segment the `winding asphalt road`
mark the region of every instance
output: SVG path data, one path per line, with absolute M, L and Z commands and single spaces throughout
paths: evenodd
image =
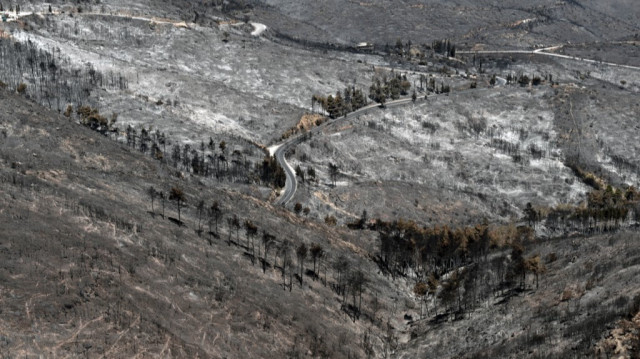
M 297 183 L 295 171 L 287 161 L 285 155 L 287 151 L 301 142 L 304 141 L 304 135 L 299 135 L 277 146 L 274 146 L 271 155 L 275 157 L 279 164 L 285 170 L 286 179 L 284 191 L 275 203 L 277 205 L 286 205 L 293 197 L 297 189 Z
M 595 60 L 574 56 L 564 55 L 550 52 L 564 47 L 564 45 L 541 48 L 534 50 L 498 50 L 476 51 L 459 51 L 456 53 L 463 54 L 525 54 L 538 55 L 573 60 L 587 63 L 604 65 L 614 67 L 636 70 L 640 70 L 640 67 Z
M 306 139 L 306 135 L 302 134 L 288 140 L 285 142 L 270 148 L 271 155 L 275 155 L 280 166 L 284 168 L 286 175 L 286 182 L 284 190 L 280 197 L 274 204 L 285 205 L 293 198 L 297 189 L 297 184 L 295 172 L 288 163 L 285 156 L 287 151 Z M 636 70 L 640 70 L 640 67 L 613 63 L 600 61 L 550 52 L 562 48 L 564 45 L 559 45 L 531 50 L 506 50 L 484 51 L 458 51 L 459 54 L 529 54 L 553 57 L 573 60 L 583 62 Z M 322 127 L 339 120 L 347 120 L 375 108 L 381 107 L 378 103 L 374 103 L 351 113 L 343 117 L 326 122 L 322 125 L 311 130 L 312 133 L 319 132 Z M 403 98 L 385 103 L 385 107 L 393 107 L 406 104 L 411 102 L 412 98 Z M 497 77 L 498 82 L 496 87 L 503 86 L 507 83 L 503 78 Z M 479 89 L 459 91 L 458 93 L 473 91 L 481 91 L 489 88 Z M 425 97 L 420 97 L 421 101 Z M 435 94 L 430 97 L 435 97 Z
M 281 195 L 274 203 L 277 205 L 286 205 L 293 197 L 297 189 L 297 181 L 295 171 L 287 161 L 285 156 L 288 151 L 307 139 L 308 134 L 300 134 L 282 143 L 269 148 L 270 155 L 275 156 L 280 166 L 284 169 L 286 176 L 286 180 L 285 187 Z M 313 135 L 321 131 L 325 127 L 335 122 L 348 120 L 380 107 L 380 103 L 373 103 L 346 115 L 326 122 L 321 125 L 314 128 L 309 132 Z M 407 97 L 391 101 L 385 103 L 385 108 L 395 107 L 407 104 L 412 102 L 412 97 Z M 425 96 L 417 98 L 416 102 L 421 101 L 425 101 Z M 459 93 L 466 92 L 467 90 L 458 92 Z M 435 94 L 430 97 L 435 97 Z
M 289 150 L 305 140 L 308 134 L 299 134 L 278 145 L 273 146 L 269 148 L 270 155 L 275 156 L 279 164 L 284 170 L 286 175 L 286 179 L 284 191 L 281 195 L 274 203 L 278 205 L 286 205 L 293 197 L 297 189 L 297 183 L 295 171 L 286 160 L 286 154 Z M 589 63 L 605 65 L 636 70 L 640 70 L 640 67 L 599 61 L 572 56 L 557 54 L 549 51 L 556 50 L 564 46 L 562 45 L 530 50 L 506 50 L 484 51 L 458 51 L 459 54 L 531 54 L 561 58 L 574 60 Z M 310 131 L 313 134 L 320 132 L 323 127 L 340 120 L 347 120 L 381 106 L 377 103 L 373 103 L 348 114 L 343 117 L 326 122 Z M 96 14 L 96 15 L 124 17 L 158 23 L 165 23 L 180 27 L 189 27 L 186 23 L 163 19 L 132 16 L 116 14 Z M 23 17 L 36 14 L 42 16 L 42 13 L 22 12 L 17 14 L 8 12 L 2 12 L 8 16 L 7 22 L 11 22 Z M 412 101 L 411 97 L 407 97 L 385 103 L 385 107 L 394 107 L 406 104 Z M 250 35 L 258 36 L 267 29 L 265 25 L 258 23 L 251 23 L 255 29 Z M 507 82 L 502 78 L 497 78 L 498 82 L 497 86 L 503 86 Z M 458 93 L 473 91 L 481 91 L 489 88 L 478 89 L 459 91 Z M 426 97 L 420 97 L 418 101 L 424 101 Z M 57 11 L 53 14 L 59 14 Z

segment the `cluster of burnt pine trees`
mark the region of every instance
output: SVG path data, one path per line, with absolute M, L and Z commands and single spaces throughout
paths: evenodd
M 412 221 L 397 220 L 392 222 L 375 220 L 367 227 L 379 232 L 380 241 L 379 250 L 375 257 L 381 269 L 393 278 L 400 277 L 414 278 L 415 282 L 414 292 L 424 302 L 430 298 L 433 304 L 434 314 L 437 315 L 437 303 L 441 303 L 447 314 L 462 314 L 474 308 L 483 300 L 487 300 L 493 296 L 510 295 L 526 288 L 526 279 L 528 274 L 533 275 L 537 288 L 539 275 L 546 270 L 539 256 L 523 257 L 524 246 L 534 238 L 533 228 L 526 226 L 490 226 L 486 223 L 475 226 L 452 229 L 447 226 L 423 227 Z
M 264 274 L 269 269 L 278 270 L 282 279 L 282 288 L 291 292 L 296 282 L 303 286 L 305 276 L 321 283 L 325 286 L 329 285 L 341 299 L 341 309 L 354 320 L 358 319 L 362 312 L 362 297 L 368 281 L 365 274 L 343 255 L 339 255 L 334 258 L 319 244 L 315 243 L 308 245 L 300 240 L 297 245 L 292 240 L 285 238 L 278 238 L 277 234 L 259 228 L 250 218 L 242 219 L 236 214 L 225 208 L 216 200 L 207 205 L 203 199 L 191 205 L 191 212 L 197 220 L 196 233 L 207 238 L 209 244 L 213 245 L 217 239 L 224 240 L 220 228 L 226 223 L 226 242 L 228 246 L 234 246 L 240 249 L 253 265 L 259 263 Z M 181 226 L 187 225 L 182 219 L 182 211 L 190 205 L 187 196 L 180 187 L 175 186 L 166 191 L 150 187 L 146 190 L 151 203 L 151 214 L 161 216 Z M 165 209 L 168 201 L 174 204 L 178 218 L 165 216 Z M 333 282 L 327 281 L 327 272 L 333 271 Z M 161 207 L 156 209 L 158 201 Z M 205 227 L 209 228 L 205 234 Z M 312 267 L 306 267 L 311 263 Z M 245 234 L 243 239 L 241 233 Z
M 342 93 L 338 90 L 335 95 L 336 96 L 330 95 L 326 97 L 317 95 L 312 96 L 312 109 L 315 111 L 316 104 L 320 105 L 321 109 L 328 114 L 332 118 L 337 118 L 345 115 L 367 105 L 366 97 L 362 91 L 352 86 L 344 89 Z
M 55 109 L 61 112 L 69 102 L 81 106 L 89 102 L 92 91 L 98 88 L 125 90 L 129 86 L 126 78 L 118 73 L 110 72 L 104 74 L 94 68 L 91 64 L 81 67 L 73 67 L 69 59 L 61 55 L 60 50 L 54 48 L 51 52 L 43 50 L 30 40 L 24 43 L 18 42 L 6 37 L 0 36 L 0 87 L 9 87 L 27 95 L 33 100 L 51 109 Z
M 81 106 L 76 110 L 80 123 L 106 136 L 118 141 L 123 140 L 128 147 L 135 149 L 175 168 L 197 176 L 214 177 L 219 180 L 226 179 L 234 182 L 259 183 L 281 188 L 285 185 L 286 175 L 274 157 L 265 156 L 261 163 L 254 163 L 247 158 L 246 154 L 236 149 L 231 154 L 225 141 L 216 144 L 211 137 L 206 145 L 203 140 L 198 147 L 185 144 L 175 143 L 169 147 L 170 154 L 167 147 L 171 142 L 164 133 L 143 128 L 138 130 L 131 126 L 127 126 L 121 137 L 121 131 L 117 126 L 117 115 L 113 114 L 110 119 L 100 114 L 97 109 L 86 106 Z M 64 113 L 66 117 L 71 117 L 73 110 L 72 106 L 68 105 Z
M 470 227 L 452 229 L 447 226 L 424 227 L 412 221 L 397 220 L 390 222 L 368 220 L 365 211 L 360 219 L 347 225 L 353 229 L 369 229 L 379 232 L 379 252 L 373 255 L 380 268 L 394 278 L 399 277 L 413 278 L 415 282 L 414 294 L 425 302 L 430 298 L 436 316 L 438 302 L 446 309 L 445 315 L 461 315 L 493 296 L 510 296 L 527 288 L 527 276 L 531 277 L 537 289 L 540 275 L 546 271 L 544 260 L 535 254 L 524 258 L 524 248 L 535 239 L 534 228 L 542 222 L 551 231 L 594 233 L 617 231 L 621 226 L 640 222 L 640 193 L 633 186 L 622 190 L 608 186 L 602 189 L 595 189 L 588 194 L 586 203 L 578 206 L 559 205 L 554 208 L 536 208 L 529 202 L 524 209 L 524 220 L 528 225 L 517 225 L 492 226 L 486 223 Z M 545 260 L 550 263 L 554 258 L 550 257 Z

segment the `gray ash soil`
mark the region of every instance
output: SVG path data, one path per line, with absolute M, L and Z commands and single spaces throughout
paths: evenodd
M 119 122 L 123 125 L 159 129 L 173 138 L 189 142 L 198 142 L 212 136 L 216 137 L 232 136 L 266 145 L 278 140 L 285 131 L 295 125 L 305 111 L 309 109 L 312 95 L 334 93 L 348 85 L 368 86 L 371 74 L 370 66 L 351 59 L 347 62 L 341 54 L 331 53 L 319 55 L 312 51 L 283 46 L 249 34 L 253 27 L 224 25 L 208 27 L 191 24 L 191 28 L 183 28 L 168 24 L 154 24 L 149 20 L 129 19 L 127 14 L 112 13 L 32 16 L 22 20 L 29 25 L 25 28 L 8 26 L 15 38 L 25 42 L 31 41 L 43 48 L 57 48 L 77 66 L 85 66 L 88 62 L 98 71 L 105 73 L 114 71 L 126 77 L 130 87 L 125 91 L 108 91 L 98 88 L 90 101 L 103 112 L 119 113 Z M 378 57 L 370 56 L 363 60 L 379 61 Z
M 525 292 L 493 291 L 477 286 L 477 303 L 459 319 L 442 315 L 446 304 L 428 299 L 424 319 L 420 319 L 420 300 L 411 293 L 416 279 L 410 274 L 394 278 L 382 273 L 371 258 L 379 250 L 375 233 L 368 231 L 355 231 L 324 226 L 229 189 L 220 189 L 196 177 L 180 178 L 170 168 L 12 94 L 0 90 L 0 103 L 4 110 L 0 115 L 0 225 L 1 331 L 0 353 L 4 355 L 98 356 L 119 357 L 140 353 L 168 357 L 281 357 L 309 355 L 315 357 L 412 357 L 434 352 L 440 357 L 526 355 L 561 357 L 573 352 L 592 353 L 592 344 L 604 339 L 610 328 L 616 328 L 635 302 L 638 264 L 637 233 L 630 233 L 526 243 L 525 256 L 539 254 L 547 267 L 536 289 L 532 275 L 527 277 Z M 251 238 L 222 222 L 219 238 L 196 235 L 198 216 L 195 204 L 200 199 L 219 201 L 227 218 L 233 214 L 254 222 L 262 230 L 275 234 L 278 242 L 321 244 L 329 254 L 319 262 L 320 281 L 306 276 L 302 287 L 294 280 L 291 293 L 282 283 L 275 249 L 271 248 L 266 273 L 250 261 Z M 341 297 L 331 289 L 338 277 L 332 264 L 341 255 L 367 276 L 362 316 L 354 321 L 340 308 Z M 167 202 L 164 219 L 157 199 L 153 215 L 146 191 L 149 185 L 164 190 L 179 185 L 187 195 L 180 227 L 168 219 L 177 217 L 175 203 Z M 498 280 L 501 267 L 510 263 L 504 249 L 492 252 L 487 284 Z M 309 259 L 305 260 L 305 269 L 313 268 Z M 473 340 L 459 342 L 461 334 Z
M 337 51 L 328 44 L 352 45 L 361 42 L 431 44 L 432 40 L 449 39 L 460 49 L 527 49 L 563 44 L 553 53 L 637 66 L 640 7 L 633 1 L 544 1 L 531 4 L 520 1 L 368 1 L 125 1 L 102 0 L 100 4 L 52 4 L 57 14 L 48 14 L 43 2 L 17 1 L 26 10 L 44 11 L 1 26 L 3 36 L 68 59 L 57 64 L 124 75 L 129 87 L 87 86 L 85 95 L 69 102 L 97 107 L 105 117 L 117 112 L 121 132 L 105 137 L 62 115 L 67 103 L 36 103 L 32 100 L 51 96 L 33 77 L 47 65 L 12 64 L 3 57 L 0 90 L 0 357 L 74 357 L 379 358 L 611 357 L 639 356 L 640 302 L 639 200 L 629 186 L 640 187 L 639 112 L 640 70 L 537 54 L 468 54 L 448 60 L 427 50 L 427 65 L 407 65 L 401 57 Z M 406 74 L 413 85 L 423 75 L 451 86 L 454 91 L 407 104 L 373 109 L 351 119 L 332 121 L 288 155 L 291 165 L 316 169 L 316 181 L 302 184 L 286 208 L 270 204 L 277 191 L 256 177 L 232 175 L 222 180 L 194 175 L 184 164 L 179 170 L 123 144 L 126 125 L 166 132 L 170 145 L 191 144 L 198 154 L 200 141 L 226 142 L 231 162 L 262 165 L 264 146 L 274 144 L 310 109 L 312 94 L 325 96 L 353 85 L 367 93 L 374 74 L 391 65 L 424 71 Z M 589 209 L 594 181 L 605 199 L 629 204 L 625 218 L 594 218 L 579 222 L 577 210 Z M 492 76 L 541 76 L 541 86 L 488 85 Z M 541 211 L 566 210 L 554 225 L 524 218 L 527 202 Z M 179 211 L 174 201 L 150 200 L 149 186 L 167 193 L 174 186 L 184 190 L 185 200 Z M 197 208 L 202 199 L 206 208 L 217 200 L 224 216 L 210 235 L 208 215 Z M 295 255 L 301 244 L 322 246 L 326 254 L 317 261 Z M 262 269 L 264 233 L 275 236 Z M 267 24 L 267 31 L 256 37 L 246 20 Z M 434 276 L 435 288 L 420 298 L 418 292 Z M 328 165 L 337 164 L 340 172 L 333 185 Z M 20 81 L 27 85 L 24 95 L 14 93 Z M 368 221 L 354 228 L 365 210 Z M 296 214 L 295 202 L 310 212 Z M 374 217 L 388 222 L 374 226 Z
M 595 344 L 605 338 L 603 328 L 615 328 L 619 317 L 630 318 L 636 313 L 629 313 L 634 297 L 638 295 L 639 289 L 635 278 L 640 270 L 640 253 L 637 233 L 623 233 L 611 235 L 540 243 L 531 245 L 529 250 L 544 257 L 548 272 L 538 286 L 531 279 L 531 285 L 525 292 L 510 298 L 501 297 L 496 293 L 481 304 L 481 308 L 459 317 L 455 323 L 420 321 L 410 326 L 407 334 L 411 339 L 400 347 L 407 350 L 397 357 L 412 358 L 425 353 L 439 357 L 476 358 L 519 358 L 523 357 L 566 358 L 581 353 L 586 356 L 599 358 L 605 355 Z M 621 357 L 630 357 L 633 350 L 623 349 Z M 466 341 L 460 338 L 474 338 Z
M 307 277 L 302 288 L 294 282 L 292 292 L 283 290 L 281 277 L 274 265 L 275 247 L 269 252 L 267 273 L 263 275 L 259 261 L 254 265 L 244 253 L 248 251 L 244 231 L 240 231 L 240 244 L 228 245 L 226 218 L 235 213 L 256 223 L 260 229 L 274 234 L 278 242 L 286 239 L 297 245 L 302 242 L 321 244 L 331 256 L 341 253 L 368 272 L 375 273 L 374 264 L 356 254 L 369 240 L 296 218 L 261 201 L 196 179 L 181 179 L 165 166 L 102 136 L 4 91 L 0 91 L 2 106 L 0 144 L 0 252 L 1 354 L 12 356 L 91 356 L 124 357 L 142 353 L 166 357 L 282 357 L 311 350 L 326 357 L 346 357 L 362 350 L 356 347 L 346 348 L 344 342 L 358 342 L 364 323 L 353 321 L 341 313 L 339 301 L 330 288 Z M 195 206 L 200 199 L 219 202 L 224 212 L 219 239 L 196 235 L 198 219 Z M 160 200 L 156 199 L 154 216 L 146 190 L 150 186 L 166 191 L 171 186 L 180 186 L 186 194 L 186 203 L 182 209 L 183 226 L 179 227 L 168 218 L 177 218 L 175 203 L 166 202 L 166 218 L 162 218 Z M 375 278 L 370 284 L 385 293 L 390 287 L 386 278 Z M 231 240 L 237 243 L 235 231 Z
M 433 0 L 420 2 L 402 1 L 321 1 L 262 0 L 257 10 L 258 17 L 266 19 L 268 25 L 292 36 L 326 42 L 353 44 L 363 41 L 394 45 L 397 39 L 410 40 L 415 43 L 429 43 L 433 40 L 447 38 L 455 39 L 456 43 L 470 47 L 476 44 L 484 44 L 490 47 L 525 47 L 540 44 L 553 44 L 567 42 L 586 42 L 612 40 L 636 33 L 640 30 L 636 20 L 640 15 L 640 7 L 631 1 L 618 2 L 614 4 L 598 1 L 539 1 L 531 4 L 518 1 L 503 1 L 497 7 L 494 2 L 465 0 L 451 1 Z M 293 22 L 297 25 L 292 27 L 288 25 Z
M 548 108 L 555 97 L 554 90 L 547 85 L 528 90 L 515 87 L 490 89 L 484 92 L 452 94 L 419 101 L 415 105 L 373 111 L 347 123 L 337 122 L 324 137 L 316 136 L 296 149 L 296 156 L 303 168 L 313 167 L 323 175 L 320 184 L 309 191 L 312 195 L 300 200 L 320 210 L 325 203 L 341 209 L 357 217 L 365 207 L 373 218 L 409 218 L 431 225 L 449 222 L 457 225 L 481 222 L 483 218 L 501 222 L 520 217 L 520 211 L 527 202 L 547 206 L 581 202 L 588 190 L 563 163 L 565 158 L 554 122 L 555 113 Z M 338 164 L 342 174 L 335 188 L 326 185 L 328 163 Z M 543 152 L 540 158 L 532 156 L 533 150 Z M 326 192 L 328 197 L 319 196 L 319 192 Z
M 566 46 L 562 49 L 561 53 L 571 56 L 590 58 L 595 60 L 633 66 L 640 66 L 640 60 L 638 48 L 640 45 L 640 39 L 635 35 L 630 39 L 609 44 L 605 43 L 603 44 L 598 43 L 578 44 L 571 46 Z

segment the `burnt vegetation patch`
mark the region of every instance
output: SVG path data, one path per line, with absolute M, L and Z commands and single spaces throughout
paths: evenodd
M 595 87 L 614 84 L 618 95 L 636 91 L 634 74 L 621 79 L 598 64 L 584 71 L 527 51 L 505 56 L 473 53 L 518 37 L 527 46 L 548 36 L 532 30 L 562 25 L 553 20 L 570 8 L 574 17 L 594 10 L 568 2 L 498 11 L 481 9 L 483 31 L 449 20 L 475 6 L 452 7 L 436 1 L 426 14 L 425 6 L 386 8 L 387 4 L 316 2 L 307 6 L 314 18 L 284 29 L 279 27 L 286 4 L 237 1 L 153 1 L 119 12 L 115 3 L 70 5 L 10 21 L 11 34 L 0 32 L 0 284 L 0 355 L 17 356 L 129 357 L 134 356 L 297 358 L 532 357 L 613 356 L 622 342 L 628 356 L 637 355 L 638 287 L 640 201 L 633 147 L 627 152 L 611 142 L 611 135 L 589 112 L 602 116 Z M 289 180 L 278 160 L 267 153 L 268 141 L 299 139 L 288 151 L 299 187 L 290 207 L 274 206 L 272 201 Z M 345 14 L 356 18 L 376 12 L 367 34 L 376 39 L 360 38 L 356 28 L 341 32 L 341 42 L 368 41 L 338 45 L 334 33 L 353 23 L 336 24 Z M 40 45 L 50 35 L 99 57 L 97 64 L 84 62 L 86 54 L 64 54 L 59 49 Z M 113 64 L 126 63 L 142 75 L 104 69 L 101 48 L 114 46 Z M 190 133 L 181 137 L 154 122 L 165 115 Z M 281 74 L 270 74 L 259 66 L 275 60 L 286 62 Z M 251 21 L 264 21 L 272 21 L 264 35 L 251 35 Z M 277 133 L 261 144 L 248 139 L 261 130 Z M 167 36 L 178 51 L 164 54 L 156 48 Z M 623 114 L 611 118 L 634 117 L 636 108 L 617 104 Z M 152 62 L 129 60 L 147 51 Z M 382 106 L 351 115 L 374 101 Z M 141 111 L 155 120 L 135 122 Z M 430 39 L 414 35 L 435 28 Z M 625 31 L 629 25 L 621 21 L 611 26 Z M 317 39 L 302 34 L 304 29 L 319 33 Z M 579 20 L 567 20 L 580 34 Z M 198 121 L 216 124 L 211 127 L 193 125 Z M 284 81 L 299 85 L 278 89 Z M 605 127 L 625 127 L 612 120 Z M 220 53 L 242 59 L 231 62 Z

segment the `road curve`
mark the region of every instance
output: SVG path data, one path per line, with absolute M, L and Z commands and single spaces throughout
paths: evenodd
M 285 156 L 287 151 L 305 140 L 308 136 L 304 133 L 291 138 L 280 144 L 269 147 L 270 155 L 275 157 L 281 167 L 285 170 L 286 178 L 285 187 L 281 195 L 274 203 L 277 205 L 286 205 L 293 197 L 297 189 L 297 183 L 295 171 L 287 161 Z M 375 102 L 341 117 L 330 120 L 314 128 L 310 131 L 313 136 L 325 127 L 337 121 L 344 121 L 381 107 L 379 103 Z M 394 100 L 384 103 L 384 108 L 396 107 L 413 102 L 412 96 L 409 96 Z M 435 94 L 429 96 L 418 96 L 415 102 L 421 102 L 425 101 L 429 98 L 440 96 L 448 96 L 449 93 Z M 473 89 L 458 91 L 456 93 L 478 92 L 489 90 L 494 87 L 488 87 L 487 88 Z M 497 77 L 498 82 L 495 87 L 500 87 L 506 84 L 506 80 L 500 77 Z
M 285 186 L 279 198 L 273 203 L 277 205 L 286 205 L 293 197 L 297 189 L 297 181 L 295 171 L 287 161 L 285 156 L 287 151 L 304 141 L 307 137 L 305 133 L 290 138 L 281 144 L 270 147 L 270 155 L 274 156 L 285 172 L 286 178 Z M 326 122 L 319 126 L 312 129 L 310 133 L 314 134 L 320 132 L 322 128 L 334 122 L 347 120 L 376 108 L 380 107 L 380 103 L 373 103 L 346 115 Z M 413 102 L 411 97 L 407 97 L 385 103 L 385 107 L 394 107 Z M 419 99 L 423 100 L 424 96 Z
M 279 199 L 274 203 L 277 205 L 286 205 L 293 197 L 297 189 L 297 181 L 295 172 L 291 166 L 286 160 L 285 154 L 291 147 L 301 142 L 301 136 L 298 136 L 276 147 L 273 154 L 281 167 L 284 169 L 286 177 L 285 187 Z
M 636 70 L 640 70 L 640 67 L 636 66 L 614 63 L 597 60 L 589 59 L 581 57 L 558 54 L 550 51 L 553 51 L 561 48 L 565 45 L 559 45 L 555 46 L 547 47 L 533 50 L 503 50 L 469 51 L 459 51 L 456 53 L 469 55 L 472 54 L 524 54 L 537 55 L 560 58 L 565 59 L 589 63 L 592 64 Z

